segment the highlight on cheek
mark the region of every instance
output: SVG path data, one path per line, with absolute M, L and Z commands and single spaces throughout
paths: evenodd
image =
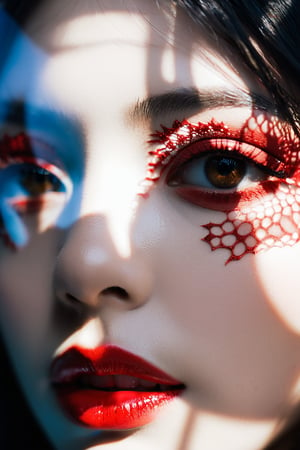
M 150 151 L 146 182 L 149 187 L 158 182 L 163 174 L 167 171 L 167 180 L 178 196 L 191 203 L 204 208 L 223 212 L 226 216 L 218 223 L 208 223 L 202 226 L 208 233 L 202 240 L 208 243 L 212 251 L 225 248 L 230 252 L 225 264 L 239 260 L 247 254 L 253 254 L 275 247 L 291 246 L 300 241 L 300 211 L 299 140 L 289 126 L 276 118 L 271 119 L 263 114 L 251 117 L 240 129 L 233 129 L 220 122 L 213 121 L 193 124 L 185 120 L 181 122 L 175 121 L 170 128 L 164 127 L 152 135 L 151 144 L 158 144 L 158 148 Z M 201 158 L 209 155 L 218 155 L 214 159 L 221 161 L 219 165 L 224 172 L 220 178 L 223 184 L 212 186 L 197 184 L 194 180 L 189 184 L 187 175 L 198 173 L 193 167 L 203 166 Z M 224 185 L 229 167 L 228 161 L 238 161 L 242 160 L 254 166 L 259 175 L 248 186 L 244 187 Z M 227 164 L 224 170 L 224 160 Z

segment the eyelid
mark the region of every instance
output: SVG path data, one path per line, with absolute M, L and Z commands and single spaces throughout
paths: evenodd
M 0 167 L 6 167 L 8 164 L 27 161 L 32 160 L 42 159 L 58 167 L 62 170 L 66 170 L 61 160 L 57 156 L 56 149 L 44 140 L 38 137 L 24 132 L 21 132 L 12 136 L 6 133 L 0 140 Z
M 210 139 L 201 139 L 193 142 L 177 150 L 169 165 L 169 172 L 167 176 L 167 183 L 177 170 L 184 164 L 206 155 L 211 155 L 215 152 L 219 154 L 235 157 L 243 157 L 263 170 L 278 178 L 285 178 L 288 176 L 285 172 L 286 167 L 284 163 L 272 155 L 268 154 L 265 150 L 248 143 L 233 139 L 221 138 L 212 138 Z
M 234 141 L 240 152 L 248 148 L 250 157 L 243 152 L 243 156 L 254 159 L 253 163 L 266 170 L 278 178 L 292 178 L 295 168 L 295 162 L 292 155 L 299 154 L 299 139 L 292 134 L 288 124 L 282 123 L 278 119 L 265 117 L 265 121 L 259 123 L 255 129 L 251 121 L 252 117 L 240 127 L 232 127 L 212 119 L 208 122 L 191 123 L 187 120 L 180 121 L 175 120 L 170 128 L 161 125 L 161 130 L 157 130 L 151 134 L 151 138 L 148 143 L 156 146 L 148 152 L 149 158 L 146 180 L 148 185 L 157 182 L 167 167 L 173 164 L 181 154 L 188 153 L 188 148 L 195 151 L 195 156 L 200 150 L 194 148 L 200 143 L 217 141 L 221 143 L 229 140 Z M 252 146 L 253 152 L 249 151 Z

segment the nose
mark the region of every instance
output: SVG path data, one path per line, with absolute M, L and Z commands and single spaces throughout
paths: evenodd
M 113 298 L 128 309 L 134 309 L 144 304 L 149 297 L 152 283 L 150 271 L 142 258 L 141 253 L 132 251 L 126 257 L 121 255 L 113 244 L 105 219 L 100 216 L 92 216 L 83 218 L 75 224 L 69 232 L 57 258 L 55 270 L 55 284 L 57 297 L 67 302 L 74 301 L 93 308 L 99 306 L 103 300 L 109 301 Z

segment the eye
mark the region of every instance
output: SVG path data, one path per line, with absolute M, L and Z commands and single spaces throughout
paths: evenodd
M 58 223 L 73 193 L 75 177 L 73 167 L 66 163 L 66 159 L 58 147 L 50 145 L 47 141 L 39 137 L 32 137 L 22 132 L 14 136 L 5 134 L 0 141 L 0 209 L 1 221 L 0 226 L 4 231 L 9 243 L 14 247 L 21 247 L 25 245 L 33 234 L 45 230 Z M 39 215 L 39 221 L 27 221 L 27 215 Z
M 72 182 L 66 173 L 61 169 L 55 165 L 49 163 L 42 160 L 37 159 L 30 162 L 13 162 L 5 168 L 0 171 L 0 185 L 2 198 L 6 198 L 10 202 L 16 206 L 20 203 L 23 204 L 43 198 L 44 206 L 47 198 L 57 198 L 57 200 L 65 202 L 72 190 Z
M 49 192 L 63 192 L 65 189 L 63 182 L 57 176 L 46 169 L 42 167 L 37 166 L 33 164 L 25 164 L 21 165 L 20 172 L 20 184 L 29 195 L 34 196 L 45 194 Z
M 187 201 L 205 208 L 222 211 L 228 211 L 236 208 L 238 204 L 244 206 L 248 203 L 276 190 L 280 181 L 286 177 L 282 163 L 274 157 L 263 150 L 249 144 L 237 141 L 212 139 L 195 142 L 179 151 L 165 168 L 167 173 L 166 178 L 167 185 L 174 189 L 177 195 Z
M 265 179 L 268 176 L 262 168 L 259 169 L 254 163 L 241 156 L 223 153 L 219 153 L 215 154 L 202 155 L 198 157 L 194 157 L 189 161 L 178 168 L 168 176 L 167 183 L 169 186 L 190 185 L 201 187 L 210 190 L 230 190 L 243 187 L 257 181 Z
M 291 140 L 285 133 L 278 135 L 264 133 L 260 130 L 256 132 L 247 128 L 233 128 L 212 119 L 209 123 L 203 122 L 193 123 L 185 120 L 181 122 L 175 121 L 170 128 L 161 125 L 161 129 L 152 134 L 148 144 L 155 146 L 150 148 L 147 175 L 145 181 L 145 185 L 151 186 L 163 178 L 165 184 L 186 201 L 205 208 L 223 211 L 229 211 L 237 207 L 245 206 L 249 203 L 270 194 L 274 194 L 284 181 L 294 176 L 294 167 L 287 157 L 287 151 L 296 148 L 298 153 L 298 141 Z

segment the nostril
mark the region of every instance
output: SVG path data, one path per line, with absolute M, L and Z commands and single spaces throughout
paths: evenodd
M 129 295 L 126 290 L 118 286 L 111 286 L 111 287 L 104 289 L 101 293 L 102 295 L 107 296 L 113 296 L 117 297 L 122 300 L 127 300 L 129 299 Z
M 71 294 L 70 293 L 66 293 L 63 297 L 62 299 L 64 304 L 70 308 L 71 308 L 77 311 L 77 312 L 81 311 L 83 307 L 83 303 L 82 301 Z
M 75 305 L 76 303 L 76 305 L 80 303 L 81 303 L 79 299 L 78 299 L 74 296 L 72 294 L 66 293 L 65 296 L 66 301 L 70 303 Z
M 69 293 L 64 293 L 64 295 L 59 296 L 59 304 L 63 309 L 63 310 L 69 314 L 71 313 L 82 316 L 82 315 L 87 313 L 87 305 L 79 299 L 71 294 Z

